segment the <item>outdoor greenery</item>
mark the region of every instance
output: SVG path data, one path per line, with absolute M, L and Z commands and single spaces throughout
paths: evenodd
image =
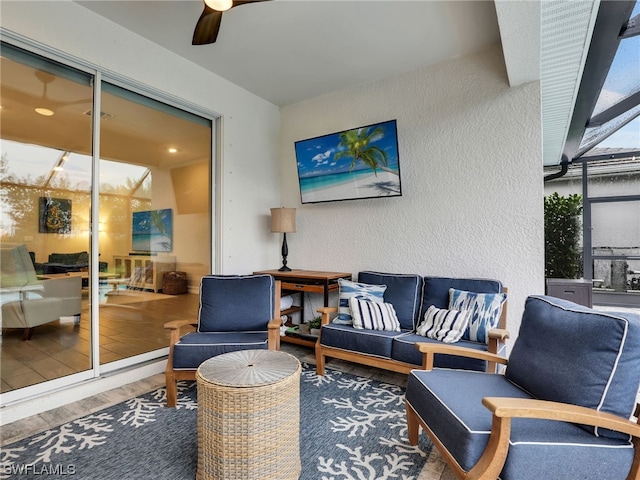
M 545 274 L 547 278 L 579 278 L 581 269 L 580 254 L 581 215 L 583 210 L 582 196 L 578 194 L 573 194 L 566 196 L 560 196 L 556 191 L 552 194 L 544 198 L 545 259 Z

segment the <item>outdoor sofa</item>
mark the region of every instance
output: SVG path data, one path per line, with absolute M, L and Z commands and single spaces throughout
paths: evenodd
M 467 293 L 466 306 L 476 309 L 476 322 L 471 327 L 472 319 L 463 337 L 454 343 L 458 345 L 498 354 L 505 354 L 505 340 L 510 336 L 506 328 L 506 290 L 499 280 L 470 278 L 456 278 L 362 271 L 358 274 L 357 282 L 340 281 L 340 299 L 338 308 L 326 307 L 318 309 L 322 316 L 320 335 L 315 347 L 317 373 L 324 376 L 325 358 L 337 358 L 353 362 L 408 374 L 412 369 L 423 366 L 423 355 L 414 346 L 418 342 L 442 343 L 443 341 L 417 333 L 428 311 L 432 306 L 442 314 L 448 314 L 452 291 Z M 387 308 L 392 307 L 400 327 L 397 331 L 363 328 L 358 328 L 348 319 L 349 303 L 356 303 L 353 297 L 363 300 L 374 300 Z M 494 369 L 495 363 L 480 359 L 435 355 L 435 365 L 441 367 L 482 371 Z M 471 329 L 474 334 L 469 335 Z

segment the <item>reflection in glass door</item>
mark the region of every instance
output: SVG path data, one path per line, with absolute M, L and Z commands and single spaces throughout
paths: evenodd
M 0 301 L 2 309 L 1 382 L 2 394 L 92 369 L 91 338 L 92 324 L 89 307 L 90 289 L 90 233 L 92 154 L 92 136 L 90 111 L 93 100 L 92 76 L 85 73 L 4 44 L 0 61 L 1 134 L 0 231 Z
M 198 287 L 200 278 L 211 271 L 211 205 L 210 201 L 211 155 L 211 121 L 103 81 L 102 85 L 100 174 L 99 237 L 100 260 L 109 263 L 101 274 L 99 321 L 100 364 L 115 368 L 131 362 L 130 357 L 137 357 L 136 361 L 158 357 L 164 354 L 169 343 L 169 332 L 163 328 L 165 322 L 175 319 L 196 318 L 199 300 Z

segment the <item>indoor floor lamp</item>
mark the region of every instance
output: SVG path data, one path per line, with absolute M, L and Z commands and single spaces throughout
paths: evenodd
M 296 208 L 283 208 L 271 208 L 271 233 L 283 233 L 282 253 L 283 261 L 282 259 L 283 264 L 279 271 L 291 271 L 291 268 L 287 267 L 288 246 L 286 240 L 286 233 L 296 233 L 296 227 L 295 216 Z

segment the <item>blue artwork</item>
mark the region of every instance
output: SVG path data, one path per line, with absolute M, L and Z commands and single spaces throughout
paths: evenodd
M 295 148 L 302 204 L 341 200 L 397 196 L 401 196 L 401 188 L 396 121 L 389 121 L 295 142 Z
M 172 233 L 173 229 L 172 220 L 172 209 L 157 210 L 136 212 L 132 213 L 132 250 L 142 252 L 168 252 L 172 251 Z

